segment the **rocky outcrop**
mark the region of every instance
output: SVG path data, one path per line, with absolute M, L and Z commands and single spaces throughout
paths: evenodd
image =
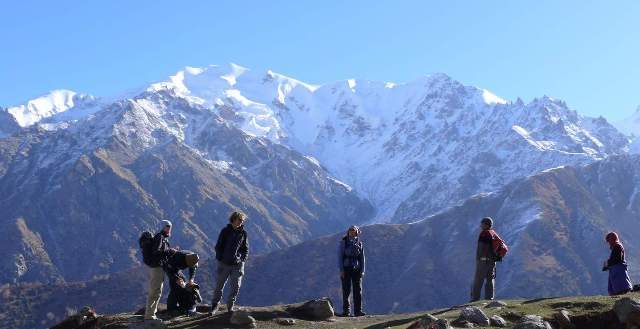
M 629 327 L 640 327 L 640 301 L 627 297 L 617 300 L 613 309 L 618 318 L 620 322 L 625 324 Z
M 488 316 L 479 308 L 474 306 L 469 306 L 471 307 L 466 307 L 461 310 L 459 318 L 463 321 L 469 322 L 477 325 L 484 326 L 490 326 L 490 320 Z
M 0 257 L 0 282 L 10 283 L 25 282 L 35 282 L 50 283 L 64 281 L 55 265 L 53 264 L 46 247 L 41 237 L 41 235 L 31 230 L 23 218 L 18 218 L 15 220 L 6 220 L 0 224 L 0 234 L 3 238 L 2 245 L 2 257 Z
M 407 329 L 452 329 L 447 320 L 442 319 L 438 319 L 431 315 L 427 314 L 426 316 L 410 325 Z
M 551 325 L 547 322 L 540 316 L 536 315 L 527 315 L 523 317 L 515 324 L 514 329 L 552 329 Z

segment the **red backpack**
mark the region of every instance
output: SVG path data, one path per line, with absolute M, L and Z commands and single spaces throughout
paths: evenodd
M 491 230 L 492 240 L 492 248 L 497 257 L 498 257 L 498 261 L 499 261 L 503 260 L 501 259 L 506 256 L 509 250 L 509 248 L 505 242 L 495 231 Z

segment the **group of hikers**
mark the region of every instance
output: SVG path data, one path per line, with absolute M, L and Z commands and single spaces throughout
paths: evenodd
M 170 290 L 167 300 L 167 311 L 177 315 L 196 315 L 196 305 L 202 301 L 199 288 L 194 279 L 200 257 L 195 252 L 172 249 L 168 241 L 171 235 L 172 223 L 163 219 L 158 233 L 154 235 L 145 231 L 140 238 L 140 246 L 142 250 L 144 263 L 149 267 L 149 288 L 144 318 L 146 322 L 163 322 L 155 316 L 163 289 L 164 275 L 168 277 Z M 249 251 L 247 232 L 243 226 L 248 217 L 240 211 L 234 211 L 229 218 L 229 224 L 221 230 L 215 248 L 217 264 L 214 293 L 209 315 L 214 315 L 218 309 L 226 283 L 230 283 L 230 289 L 226 303 L 227 312 L 233 312 L 240 288 Z M 362 280 L 365 274 L 365 255 L 363 242 L 360 238 L 361 231 L 356 225 L 350 227 L 338 243 L 338 270 L 340 274 L 343 296 L 343 312 L 337 316 L 350 317 L 351 313 L 350 297 L 352 296 L 354 309 L 353 316 L 364 316 L 362 298 Z M 489 217 L 481 218 L 476 254 L 476 269 L 471 291 L 471 302 L 480 300 L 483 286 L 485 300 L 493 300 L 495 296 L 496 263 L 502 260 L 509 250 L 506 244 L 493 228 L 493 220 Z M 625 294 L 633 289 L 627 271 L 624 248 L 616 232 L 609 232 L 605 239 L 609 244 L 611 251 L 610 258 L 603 263 L 603 271 L 609 271 L 608 290 L 610 295 Z M 188 270 L 188 279 L 183 275 L 182 270 Z

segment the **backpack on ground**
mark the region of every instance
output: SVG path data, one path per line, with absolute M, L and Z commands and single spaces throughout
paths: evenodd
M 502 261 L 502 260 L 507 254 L 509 250 L 509 248 L 503 239 L 494 231 L 492 231 L 492 248 L 497 258 L 497 261 Z
M 153 241 L 154 237 L 152 233 L 148 231 L 144 231 L 141 235 L 139 239 L 139 244 L 142 254 L 143 258 L 143 262 L 147 265 L 153 267 L 158 265 L 154 263 L 153 256 Z

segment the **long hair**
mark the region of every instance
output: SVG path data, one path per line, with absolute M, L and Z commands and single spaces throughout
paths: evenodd
M 359 237 L 361 232 L 360 228 L 358 226 L 354 225 L 353 225 L 351 226 L 350 226 L 345 235 L 344 238 L 348 238 L 349 236 L 349 231 L 353 229 L 356 233 L 356 237 Z
M 230 215 L 229 219 L 229 223 L 232 223 L 235 219 L 245 220 L 247 219 L 247 215 L 240 211 L 235 211 Z

